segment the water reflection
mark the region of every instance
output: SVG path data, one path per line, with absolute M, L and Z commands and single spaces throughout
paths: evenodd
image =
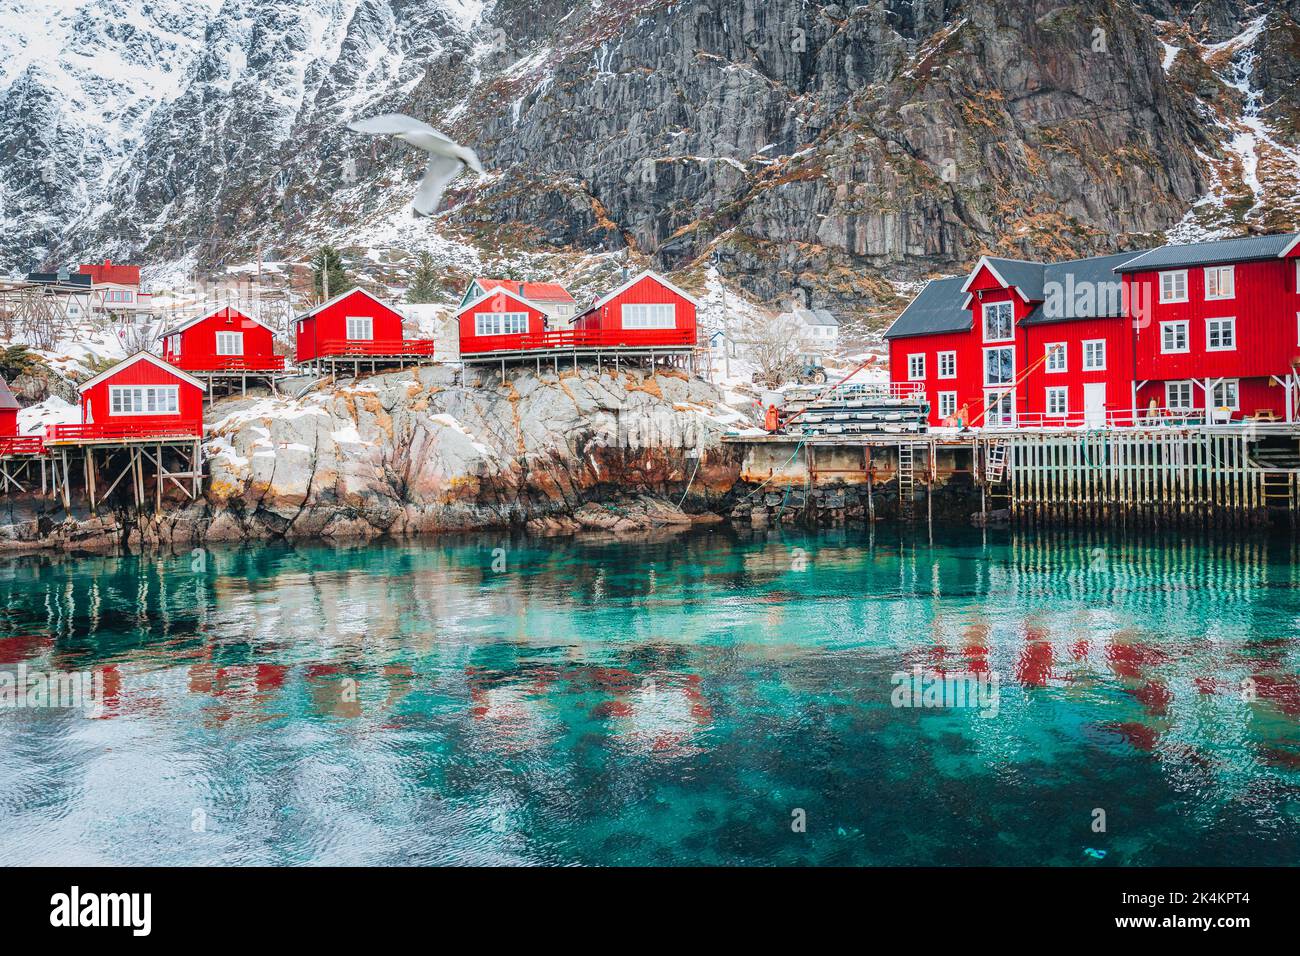
M 1086 813 L 1108 803 L 1126 826 L 1110 840 L 1106 863 L 1293 862 L 1300 828 L 1300 572 L 1294 540 L 1134 540 L 1100 534 L 957 534 L 935 545 L 878 533 L 741 535 L 717 530 L 643 542 L 462 538 L 345 548 L 270 546 L 157 556 L 25 557 L 0 563 L 0 670 L 93 671 L 103 677 L 104 704 L 95 719 L 22 707 L 0 711 L 0 772 L 11 785 L 0 799 L 0 862 L 604 862 L 1081 863 L 1080 847 L 1102 845 Z M 965 711 L 890 708 L 890 675 L 916 667 L 938 674 L 997 674 L 1004 696 L 996 719 Z M 788 826 L 791 807 L 806 808 L 814 825 L 797 837 Z

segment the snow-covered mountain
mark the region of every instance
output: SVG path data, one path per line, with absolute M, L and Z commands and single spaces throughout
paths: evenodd
M 155 276 L 258 258 L 294 259 L 325 239 L 350 249 L 355 267 L 399 287 L 416 251 L 429 250 L 447 270 L 447 294 L 471 271 L 557 272 L 581 284 L 609 277 L 623 251 L 690 279 L 710 264 L 757 299 L 777 301 L 796 289 L 813 301 L 870 312 L 892 306 L 897 282 L 956 268 L 986 249 L 1019 256 L 1089 254 L 1156 240 L 1299 227 L 1300 0 L 874 0 L 859 5 L 773 0 L 0 0 L 0 271 L 101 255 L 152 263 Z M 460 179 L 448 195 L 449 212 L 420 221 L 408 209 L 422 157 L 404 144 L 358 136 L 343 126 L 354 117 L 397 110 L 419 116 L 477 148 L 490 175 Z

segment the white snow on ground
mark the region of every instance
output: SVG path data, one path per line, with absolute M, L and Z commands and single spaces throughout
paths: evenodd
M 430 416 L 431 420 L 448 427 L 467 438 L 480 453 L 486 456 L 495 457 L 495 453 L 487 446 L 473 439 L 461 422 L 449 414 L 441 413 Z
M 66 376 L 76 378 L 89 377 L 92 373 L 92 365 L 97 361 L 111 360 L 116 361 L 127 357 L 128 350 L 124 341 L 125 335 L 120 327 L 97 329 L 87 324 L 78 324 L 55 343 L 54 348 L 47 350 L 30 348 L 32 354 L 39 357 L 45 364 Z
M 81 420 L 80 406 L 53 395 L 39 403 L 19 410 L 18 415 L 18 430 L 20 435 L 42 435 L 47 426 L 58 424 L 80 424 Z
M 1167 74 L 1171 70 L 1179 52 L 1181 51 L 1181 47 L 1175 46 L 1159 39 L 1164 51 L 1162 62 L 1162 69 Z
M 313 396 L 307 399 L 296 401 L 278 398 L 261 399 L 244 408 L 232 412 L 209 427 L 209 433 L 217 433 L 234 430 L 246 423 L 257 422 L 267 418 L 283 420 L 290 420 L 309 415 L 329 416 L 329 412 L 321 406 L 319 399 L 312 401 Z

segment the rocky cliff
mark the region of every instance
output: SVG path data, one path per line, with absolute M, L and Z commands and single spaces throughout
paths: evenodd
M 0 519 L 0 547 L 109 547 L 117 544 L 191 546 L 209 540 L 349 538 L 500 527 L 523 527 L 541 533 L 594 529 L 617 531 L 717 520 L 710 512 L 735 484 L 740 461 L 718 438 L 743 416 L 724 405 L 711 385 L 677 372 L 567 370 L 557 373 L 512 370 L 503 382 L 499 374 L 467 369 L 468 383 L 450 366 L 430 366 L 314 388 L 300 398 L 248 398 L 217 401 L 208 412 L 205 497 L 193 504 L 171 491 L 162 518 L 138 515 L 122 501 L 93 517 L 85 512 L 84 495 L 69 517 L 47 499 L 5 497 Z
M 869 313 L 895 303 L 895 282 L 962 267 L 983 251 L 1026 256 L 1096 253 L 1158 240 L 1298 227 L 1297 98 L 1300 0 L 876 0 L 860 4 L 773 0 L 210 0 L 184 6 L 164 0 L 140 8 L 117 0 L 0 0 L 9 35 L 0 37 L 0 266 L 109 252 L 153 262 L 216 265 L 266 256 L 296 258 L 325 238 L 348 247 L 356 269 L 400 289 L 415 251 L 430 250 L 445 272 L 447 295 L 473 270 L 560 273 L 581 289 L 606 281 L 613 265 L 600 254 L 625 251 L 683 279 L 715 257 L 723 274 L 762 300 L 797 290 L 815 302 Z M 344 129 L 350 118 L 393 109 L 421 116 L 478 149 L 491 175 L 457 182 L 446 215 L 417 222 L 408 211 L 421 157 L 404 144 L 361 137 Z

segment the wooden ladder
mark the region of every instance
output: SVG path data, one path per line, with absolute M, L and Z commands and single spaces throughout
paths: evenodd
M 915 486 L 915 470 L 914 447 L 911 442 L 903 442 L 898 445 L 898 471 L 899 509 L 900 519 L 911 520 L 913 516 L 913 510 Z
M 1294 505 L 1296 482 L 1296 476 L 1294 472 L 1264 470 L 1262 476 L 1262 496 L 1265 507 L 1278 507 L 1290 510 Z
M 1007 458 L 1008 446 L 1006 440 L 999 440 L 991 443 L 987 450 L 985 475 L 986 479 L 986 484 L 991 485 L 1000 483 L 1004 480 Z

